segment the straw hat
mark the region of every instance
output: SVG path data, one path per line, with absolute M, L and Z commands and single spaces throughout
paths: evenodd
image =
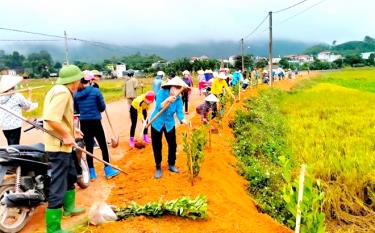
M 3 93 L 13 88 L 14 87 L 23 80 L 23 77 L 19 76 L 3 75 L 1 76 L 0 87 L 0 93 Z
M 225 79 L 228 77 L 224 74 L 226 73 L 220 72 L 218 76 L 216 76 L 220 79 Z
M 157 74 L 159 76 L 165 76 L 165 73 L 162 71 L 158 71 Z
M 181 73 L 184 75 L 189 75 L 191 73 L 187 70 L 186 70 Z
M 205 72 L 202 70 L 198 70 L 198 72 L 196 72 L 200 75 L 203 75 Z
M 162 87 L 175 86 L 180 87 L 189 88 L 189 87 L 180 77 L 176 76 L 175 77 L 169 80 L 164 84 L 162 84 Z
M 212 73 L 214 72 L 210 69 L 209 68 L 208 73 Z
M 204 100 L 210 102 L 219 102 L 219 99 L 213 94 L 211 94 L 207 96 Z

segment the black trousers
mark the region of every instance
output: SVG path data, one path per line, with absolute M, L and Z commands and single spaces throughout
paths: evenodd
M 21 127 L 19 128 L 18 128 L 10 130 L 3 130 L 4 135 L 5 135 L 8 145 L 18 145 L 20 142 L 21 131 Z
M 77 176 L 76 169 L 73 159 L 72 153 L 60 152 L 47 152 L 48 161 L 50 166 L 51 176 L 51 180 L 49 188 L 48 208 L 53 209 L 61 208 L 63 205 L 65 192 L 68 190 L 72 190 L 76 187 L 74 185 L 77 180 Z
M 188 112 L 188 92 L 186 91 L 182 93 L 182 100 L 185 107 L 185 112 Z
M 93 153 L 94 139 L 95 138 L 96 138 L 99 144 L 99 146 L 102 152 L 102 157 L 104 161 L 109 162 L 109 154 L 106 140 L 103 128 L 100 120 L 82 120 L 80 121 L 81 125 L 81 129 L 84 135 L 83 138 L 86 146 L 86 150 L 91 153 Z M 89 168 L 94 168 L 93 158 L 91 156 L 87 156 L 87 161 Z
M 168 144 L 168 164 L 171 165 L 175 165 L 176 157 L 176 147 L 177 149 L 176 139 L 175 126 L 171 131 L 167 132 L 164 126 L 160 132 L 155 129 L 152 126 L 151 128 L 152 145 L 153 149 L 154 157 L 156 166 L 159 167 L 161 166 L 162 158 L 162 136 L 164 132 L 164 134 Z
M 130 108 L 130 116 L 131 122 L 130 133 L 130 137 L 134 137 L 137 124 L 138 114 L 137 110 L 132 106 Z M 147 118 L 147 110 L 144 109 L 142 112 L 143 116 L 146 121 Z M 147 135 L 148 131 L 149 130 L 145 127 L 144 131 L 144 135 Z

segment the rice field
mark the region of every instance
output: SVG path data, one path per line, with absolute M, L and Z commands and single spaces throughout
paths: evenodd
M 282 97 L 280 104 L 281 110 L 287 120 L 288 129 L 286 134 L 287 144 L 292 152 L 292 159 L 299 163 L 306 163 L 310 174 L 321 181 L 325 188 L 324 211 L 328 220 L 333 220 L 342 223 L 352 223 L 351 227 L 361 229 L 352 232 L 363 232 L 363 229 L 367 229 L 371 232 L 375 232 L 375 121 L 375 69 L 351 69 L 342 71 L 321 74 L 318 78 L 302 82 L 297 89 Z
M 25 112 L 24 115 L 26 117 L 41 117 L 42 113 L 44 97 L 47 92 L 55 83 L 56 79 L 49 78 L 51 79 L 34 79 L 24 80 L 18 85 L 17 89 L 20 89 L 30 87 L 38 87 L 42 86 L 42 88 L 33 90 L 32 93 L 32 102 L 38 102 L 39 105 L 38 108 L 31 112 Z M 124 94 L 125 80 L 123 79 L 116 79 L 114 80 L 101 80 L 98 84 L 100 85 L 100 89 L 102 93 L 107 104 L 111 102 L 120 100 L 124 98 Z M 144 93 L 151 89 L 152 82 L 152 78 L 140 78 L 139 80 L 143 83 L 144 87 L 137 90 L 138 94 Z M 27 93 L 27 92 L 23 94 L 27 97 Z

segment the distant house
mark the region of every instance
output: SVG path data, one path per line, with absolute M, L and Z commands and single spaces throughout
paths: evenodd
M 366 59 L 365 60 L 369 59 L 370 56 L 373 52 L 375 55 L 375 51 L 371 52 L 369 52 L 361 53 L 361 55 L 362 59 Z
M 228 61 L 230 65 L 234 66 L 236 61 L 239 60 L 241 60 L 241 56 L 239 55 L 233 55 L 229 57 Z
M 276 58 L 272 58 L 272 64 L 279 64 L 279 63 L 281 59 L 280 57 Z
M 339 59 L 342 59 L 342 56 L 337 54 L 335 54 L 329 51 L 323 51 L 319 53 L 317 57 L 320 61 L 331 62 L 333 62 Z
M 200 61 L 207 60 L 210 58 L 208 56 L 204 55 L 203 55 L 199 57 L 195 56 L 191 57 L 190 61 L 193 62 L 197 60 Z
M 293 63 L 304 64 L 302 63 L 313 62 L 314 60 L 314 58 L 312 56 L 301 54 L 303 55 L 289 55 L 285 57 L 290 60 L 289 62 Z
M 115 69 L 116 77 L 119 78 L 120 78 L 124 76 L 124 72 L 126 71 L 126 65 L 120 62 L 119 61 L 116 65 L 116 71 Z

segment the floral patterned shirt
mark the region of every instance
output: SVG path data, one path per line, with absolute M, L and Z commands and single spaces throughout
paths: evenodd
M 22 116 L 22 110 L 26 110 L 30 109 L 31 105 L 31 102 L 27 100 L 24 96 L 18 93 L 14 94 L 0 97 L 0 104 L 5 107 Z M 10 130 L 14 129 L 19 128 L 22 126 L 22 120 L 0 109 L 0 125 L 2 130 Z

